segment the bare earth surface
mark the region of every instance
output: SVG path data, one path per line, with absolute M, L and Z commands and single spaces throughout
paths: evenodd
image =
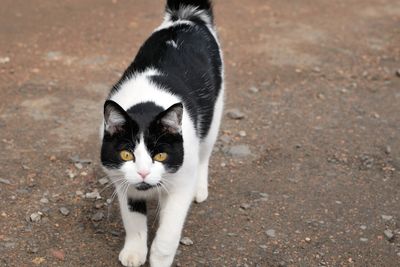
M 191 246 L 180 245 L 175 264 L 179 266 L 400 266 L 400 74 L 395 74 L 400 67 L 400 2 L 391 0 L 292 1 L 288 0 L 220 0 L 215 3 L 216 20 L 225 54 L 227 86 L 226 109 L 239 109 L 246 117 L 234 120 L 225 114 L 220 136 L 211 164 L 210 196 L 207 202 L 192 206 L 183 234 L 194 242 Z M 118 255 L 123 243 L 124 233 L 116 201 L 109 204 L 113 189 L 98 182 L 104 176 L 99 166 L 98 128 L 102 114 L 103 101 L 109 89 L 132 59 L 140 45 L 161 20 L 164 1 L 133 1 L 113 0 L 51 1 L 2 0 L 0 11 L 0 232 L 0 266 L 119 266 Z M 156 227 L 153 210 L 149 220 L 152 236 Z M 101 199 L 88 199 L 95 190 L 100 191 Z

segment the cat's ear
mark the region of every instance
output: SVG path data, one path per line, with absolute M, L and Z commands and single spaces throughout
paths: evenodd
M 105 131 L 111 135 L 112 135 L 118 132 L 123 131 L 124 127 L 128 124 L 128 116 L 125 110 L 115 102 L 111 100 L 107 100 L 104 105 L 104 123 L 105 123 L 104 127 Z
M 183 107 L 182 103 L 176 103 L 160 114 L 158 120 L 165 131 L 176 134 L 181 132 L 182 117 L 183 111 Z

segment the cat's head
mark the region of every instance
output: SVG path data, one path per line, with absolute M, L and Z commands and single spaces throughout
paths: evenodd
M 169 183 L 166 180 L 169 174 L 177 171 L 183 163 L 183 141 L 181 127 L 183 108 L 181 103 L 174 104 L 166 110 L 152 102 L 139 103 L 126 111 L 115 102 L 111 100 L 106 100 L 104 107 L 104 132 L 101 153 L 101 160 L 104 167 L 110 175 L 114 176 L 114 180 L 121 179 L 140 190 L 146 190 L 158 186 L 163 183 Z

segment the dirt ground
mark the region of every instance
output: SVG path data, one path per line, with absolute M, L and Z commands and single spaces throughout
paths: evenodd
M 246 115 L 238 121 L 225 115 L 220 136 L 211 164 L 210 197 L 206 203 L 192 205 L 183 234 L 195 243 L 189 246 L 180 245 L 175 262 L 180 266 L 400 266 L 400 2 L 391 0 L 340 0 L 336 1 L 288 0 L 215 0 L 216 20 L 225 55 L 227 88 L 226 110 L 237 108 Z M 104 176 L 99 165 L 98 127 L 102 114 L 103 101 L 110 87 L 119 77 L 149 33 L 160 23 L 164 1 L 124 0 L 39 1 L 1 0 L 0 19 L 0 182 L 0 266 L 119 266 L 118 255 L 123 243 L 124 234 L 117 203 L 108 200 L 114 190 L 99 182 Z M 236 155 L 231 149 L 239 144 L 250 149 L 251 154 Z M 154 211 L 150 216 L 149 225 L 154 234 Z M 90 199 L 95 190 L 100 191 L 101 199 Z

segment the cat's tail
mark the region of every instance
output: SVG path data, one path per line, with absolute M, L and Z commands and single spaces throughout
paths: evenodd
M 167 0 L 166 10 L 167 16 L 168 14 L 170 20 L 174 21 L 181 20 L 188 20 L 196 22 L 206 23 L 210 26 L 213 26 L 213 18 L 212 5 L 210 0 Z

